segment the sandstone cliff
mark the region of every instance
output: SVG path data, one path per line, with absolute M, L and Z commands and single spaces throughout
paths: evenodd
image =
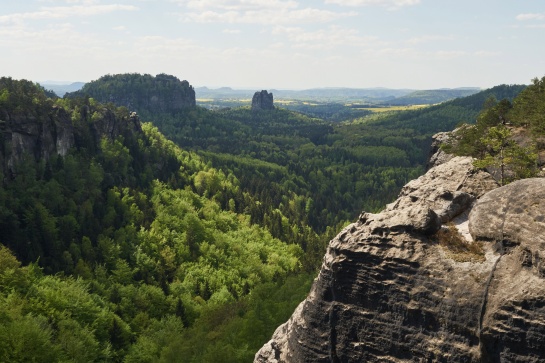
M 14 173 L 15 166 L 26 157 L 31 157 L 36 161 L 47 160 L 54 154 L 65 156 L 71 148 L 82 146 L 86 134 L 92 137 L 89 141 L 97 148 L 102 137 L 112 140 L 121 135 L 129 133 L 142 131 L 139 118 L 134 112 L 128 117 L 118 117 L 111 110 L 104 108 L 100 111 L 101 116 L 92 122 L 88 120 L 80 123 L 76 128 L 73 123 L 69 114 L 62 108 L 54 106 L 46 113 L 32 113 L 19 111 L 15 112 L 0 108 L 0 169 L 7 178 Z M 81 116 L 82 120 L 91 119 L 87 108 L 83 107 Z
M 118 106 L 124 106 L 131 110 L 135 110 L 143 115 L 144 112 L 155 113 L 177 113 L 188 108 L 192 108 L 196 106 L 196 96 L 194 88 L 185 80 L 180 80 L 175 76 L 164 74 L 160 74 L 153 76 L 146 74 L 117 74 L 104 76 L 96 80 L 85 84 L 81 90 L 71 93 L 67 93 L 65 97 L 73 98 L 78 97 L 89 96 L 102 103 L 106 103 L 111 102 Z
M 404 186 L 398 199 L 379 214 L 363 213 L 357 222 L 347 227 L 330 242 L 321 270 L 306 300 L 301 303 L 288 321 L 277 329 L 272 338 L 255 356 L 256 362 L 545 362 L 545 264 L 541 260 L 545 252 L 545 203 L 542 196 L 545 191 L 545 179 L 527 179 L 499 188 L 489 174 L 474 169 L 470 158 L 462 157 L 449 158 L 442 165 L 436 160 L 428 173 Z M 450 222 L 460 230 L 449 235 L 441 225 Z M 466 240 L 457 244 L 465 234 Z
M 252 100 L 251 108 L 253 111 L 260 110 L 273 110 L 274 108 L 273 94 L 272 93 L 268 93 L 265 89 L 260 92 L 256 92 L 253 97 Z

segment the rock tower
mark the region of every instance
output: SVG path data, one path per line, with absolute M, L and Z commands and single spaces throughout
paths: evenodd
M 273 98 L 273 94 L 266 91 L 267 90 L 263 90 L 260 92 L 256 92 L 253 97 L 252 100 L 252 105 L 251 107 L 253 111 L 262 110 L 272 110 L 274 109 Z

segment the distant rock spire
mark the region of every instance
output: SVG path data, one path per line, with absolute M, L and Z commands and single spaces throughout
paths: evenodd
M 251 107 L 253 111 L 258 110 L 273 110 L 274 108 L 273 99 L 273 95 L 272 93 L 268 93 L 265 89 L 260 92 L 256 92 L 253 97 L 252 100 L 252 105 Z

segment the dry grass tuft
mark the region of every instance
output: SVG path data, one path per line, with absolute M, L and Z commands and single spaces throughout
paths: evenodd
M 435 239 L 447 252 L 447 256 L 458 262 L 481 262 L 485 260 L 485 255 L 482 243 L 478 242 L 468 242 L 458 231 L 454 224 L 449 223 L 446 228 L 442 228 L 434 235 Z

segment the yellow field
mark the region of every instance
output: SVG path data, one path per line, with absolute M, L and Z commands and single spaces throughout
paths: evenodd
M 400 111 L 415 110 L 425 108 L 431 106 L 426 104 L 424 105 L 419 105 L 401 106 L 397 106 L 375 107 L 368 107 L 356 108 L 358 109 L 367 110 L 378 113 L 381 112 Z

